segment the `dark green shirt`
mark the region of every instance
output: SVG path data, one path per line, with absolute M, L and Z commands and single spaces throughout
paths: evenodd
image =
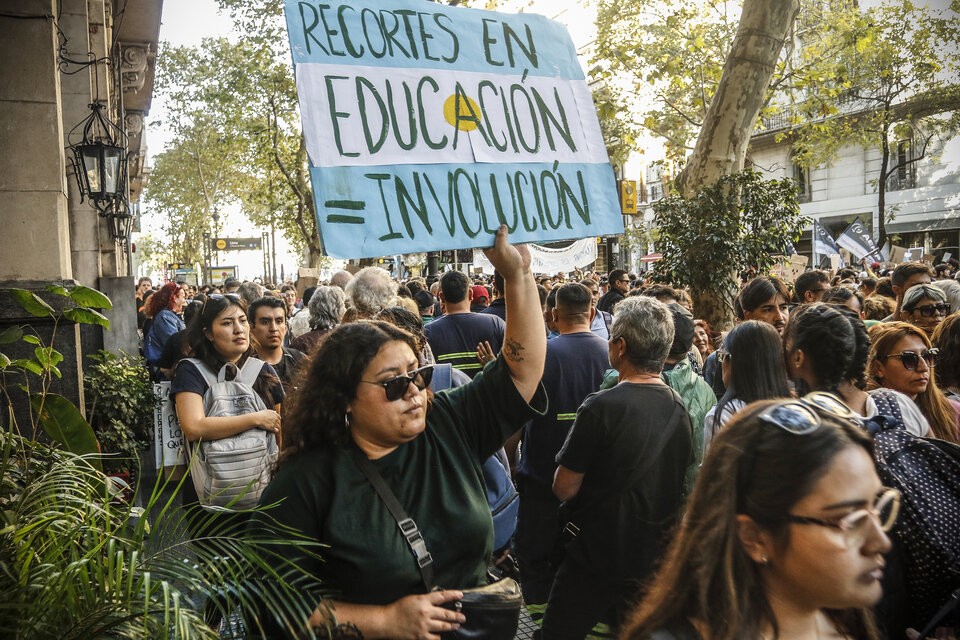
M 520 397 L 504 363 L 499 357 L 469 384 L 437 394 L 428 413 L 426 432 L 373 463 L 421 531 L 433 558 L 436 585 L 446 588 L 475 587 L 485 583 L 486 562 L 492 552 L 493 527 L 479 465 L 527 420 L 546 410 L 546 396 L 541 386 L 530 406 Z M 322 592 L 347 601 L 366 604 L 387 604 L 409 594 L 426 592 L 414 557 L 390 513 L 353 460 L 350 447 L 335 447 L 305 452 L 284 463 L 263 495 L 260 504 L 281 503 L 268 511 L 277 520 L 328 546 L 321 553 L 323 560 L 302 556 L 298 563 L 322 582 Z M 299 555 L 296 546 L 277 550 L 286 557 Z

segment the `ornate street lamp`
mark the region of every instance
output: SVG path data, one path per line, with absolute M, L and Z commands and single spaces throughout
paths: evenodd
M 90 104 L 91 114 L 68 133 L 69 148 L 73 153 L 72 159 L 81 199 L 87 197 L 102 217 L 110 218 L 111 234 L 117 240 L 126 239 L 129 235 L 130 212 L 126 203 L 127 195 L 127 135 L 103 114 L 104 104 L 95 102 Z
M 118 199 L 114 204 L 112 209 L 108 210 L 105 215 L 108 225 L 109 232 L 112 238 L 123 245 L 129 240 L 133 216 L 125 199 Z

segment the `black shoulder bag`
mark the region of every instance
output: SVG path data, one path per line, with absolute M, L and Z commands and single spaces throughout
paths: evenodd
M 516 636 L 522 600 L 519 584 L 510 577 L 482 587 L 461 590 L 464 598 L 448 606 L 466 615 L 466 621 L 458 630 L 444 633 L 441 637 L 450 639 L 511 640 Z M 427 592 L 439 589 L 434 583 L 433 559 L 415 522 L 406 512 L 377 469 L 359 448 L 353 447 L 352 452 L 355 463 L 368 480 L 396 522 L 400 532 L 406 541 L 418 566 L 422 581 Z

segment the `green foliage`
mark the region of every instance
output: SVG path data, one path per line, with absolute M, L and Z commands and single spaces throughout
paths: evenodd
M 675 285 L 690 287 L 699 316 L 704 317 L 714 326 L 722 327 L 729 323 L 732 313 L 734 275 L 749 268 L 763 273 L 774 264 L 773 255 L 783 254 L 788 242 L 796 242 L 809 220 L 800 214 L 793 180 L 764 181 L 758 172 L 746 171 L 737 174 L 722 177 L 718 183 L 701 190 L 690 201 L 678 195 L 670 195 L 654 203 L 655 219 L 660 235 L 657 246 L 663 254 L 663 259 L 655 263 L 654 272 L 658 279 Z M 700 304 L 706 296 L 717 296 L 721 305 Z
M 80 285 L 69 289 L 52 284 L 45 289 L 52 295 L 63 299 L 64 309 L 59 313 L 47 302 L 31 291 L 15 288 L 7 290 L 25 312 L 35 317 L 53 321 L 50 344 L 44 344 L 38 333 L 29 326 L 10 327 L 0 335 L 0 345 L 32 345 L 31 357 L 11 358 L 8 354 L 0 353 L 0 391 L 6 403 L 11 422 L 11 428 L 22 434 L 13 409 L 12 389 L 19 388 L 29 396 L 31 424 L 25 430 L 32 435 L 40 429 L 50 438 L 69 451 L 79 454 L 96 454 L 99 450 L 96 437 L 91 427 L 77 408 L 65 398 L 49 391 L 53 380 L 62 376 L 58 366 L 63 360 L 63 355 L 54 346 L 57 331 L 61 318 L 80 324 L 93 324 L 109 329 L 110 323 L 97 309 L 112 309 L 112 303 L 102 292 Z M 92 457 L 89 463 L 100 469 L 99 458 Z
M 622 100 L 614 93 L 596 95 L 603 130 L 627 129 L 636 138 L 643 129 L 666 141 L 668 158 L 682 161 L 692 148 L 721 76 L 724 63 L 736 32 L 739 16 L 739 3 L 725 0 L 673 0 L 666 2 L 651 0 L 599 0 L 597 11 L 597 41 L 590 77 L 608 87 L 621 85 L 629 87 L 630 100 Z
M 234 526 L 210 538 L 212 519 L 203 513 L 176 508 L 165 496 L 174 488 L 159 480 L 143 509 L 132 506 L 107 490 L 112 485 L 84 459 L 8 433 L 0 433 L 0 564 L 3 574 L 0 585 L 0 637 L 25 640 L 107 638 L 218 638 L 191 603 L 210 593 L 222 593 L 224 606 L 232 610 L 254 608 L 272 613 L 295 630 L 302 624 L 303 612 L 313 609 L 306 593 L 293 583 L 305 576 L 290 561 L 271 551 L 272 540 Z M 207 539 L 202 547 L 183 537 L 187 519 L 192 517 L 196 533 Z M 285 544 L 305 547 L 308 553 L 317 546 L 284 529 Z M 253 572 L 268 580 L 251 582 Z M 203 570 L 214 565 L 217 571 Z
M 147 195 L 168 221 L 165 231 L 173 240 L 175 258 L 188 262 L 202 261 L 202 233 L 219 231 L 210 227 L 211 214 L 236 203 L 257 226 L 277 228 L 297 250 L 307 249 L 312 266 L 319 266 L 321 252 L 308 169 L 306 147 L 300 126 L 296 91 L 282 17 L 282 4 L 276 1 L 256 3 L 225 1 L 220 4 L 230 11 L 244 37 L 234 42 L 224 39 L 205 39 L 199 47 L 164 47 L 159 61 L 157 87 L 160 94 L 166 94 L 171 105 L 168 123 L 177 134 L 171 145 L 157 157 Z
M 134 358 L 124 353 L 116 354 L 103 351 L 90 357 L 96 362 L 85 370 L 84 383 L 87 414 L 99 441 L 104 454 L 104 467 L 110 472 L 135 471 L 140 451 L 147 449 L 151 443 L 155 410 L 160 400 L 154 395 L 153 386 L 146 367 L 141 358 Z

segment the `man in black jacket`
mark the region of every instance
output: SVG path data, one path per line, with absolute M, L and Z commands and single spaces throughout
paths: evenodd
M 627 276 L 627 271 L 620 269 L 610 271 L 608 279 L 610 289 L 600 299 L 597 304 L 598 311 L 602 311 L 613 314 L 616 304 L 623 300 L 630 287 L 630 282 Z

